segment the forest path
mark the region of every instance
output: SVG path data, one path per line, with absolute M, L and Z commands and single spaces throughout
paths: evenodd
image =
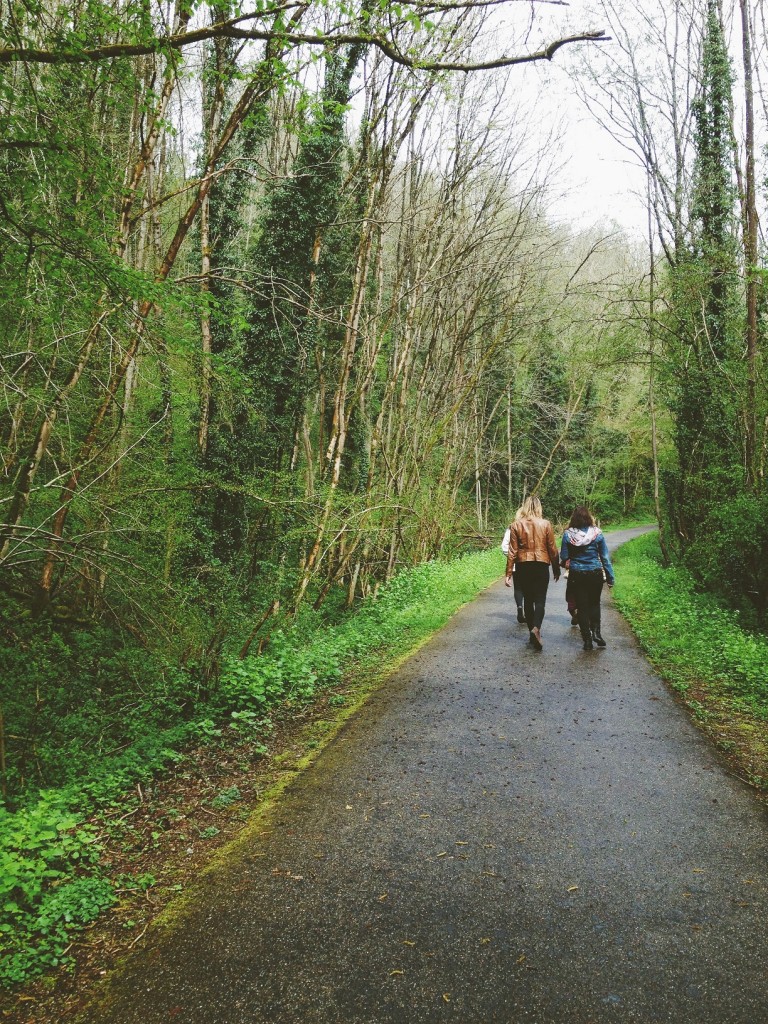
M 499 582 L 482 594 L 393 675 L 281 799 L 261 836 L 208 878 L 188 913 L 168 933 L 154 932 L 118 973 L 106 1001 L 86 1018 L 104 1024 L 246 1024 L 411 1024 L 454 1020 L 463 1024 L 660 1024 L 764 1024 L 768 1019 L 768 901 L 766 890 L 768 815 L 755 794 L 732 776 L 653 673 L 607 595 L 604 604 L 605 651 L 583 652 L 577 629 L 569 625 L 562 582 L 550 585 L 542 654 L 529 648 L 526 628 L 515 621 L 512 594 Z M 639 530 L 610 535 L 611 547 Z

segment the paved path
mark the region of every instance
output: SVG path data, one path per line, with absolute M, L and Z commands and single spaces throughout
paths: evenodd
M 606 599 L 603 629 L 609 648 L 586 654 L 565 613 L 563 581 L 550 587 L 542 654 L 528 647 L 526 629 L 514 621 L 512 594 L 499 582 L 466 607 L 383 687 L 288 793 L 265 834 L 236 864 L 216 875 L 193 913 L 172 935 L 153 939 L 129 960 L 110 1004 L 88 1019 L 103 1024 L 410 1024 L 454 1021 L 463 1024 L 659 1024 L 766 1024 L 768 1020 L 768 817 L 753 792 L 731 776 L 646 664 L 627 627 Z

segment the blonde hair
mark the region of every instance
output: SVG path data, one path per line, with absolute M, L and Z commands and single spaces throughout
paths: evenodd
M 536 496 L 530 495 L 524 499 L 521 506 L 522 518 L 530 519 L 531 518 L 543 518 L 542 505 L 540 499 Z
M 523 512 L 523 508 L 521 505 L 516 511 L 514 517 L 514 521 L 520 521 L 524 516 Z

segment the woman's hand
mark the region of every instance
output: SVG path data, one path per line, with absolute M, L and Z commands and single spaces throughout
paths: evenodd
M 512 584 L 511 583 L 512 576 L 506 576 L 505 579 L 505 586 L 509 588 Z

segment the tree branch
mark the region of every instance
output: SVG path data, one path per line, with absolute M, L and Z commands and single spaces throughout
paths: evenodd
M 157 37 L 145 43 L 116 43 L 90 49 L 70 50 L 46 50 L 21 47 L 0 48 L 0 64 L 8 64 L 16 61 L 47 64 L 78 64 L 146 55 L 166 50 L 180 50 L 193 44 L 217 38 L 226 38 L 256 41 L 279 41 L 284 44 L 319 46 L 359 44 L 374 46 L 396 63 L 413 69 L 429 71 L 471 71 L 488 70 L 544 60 L 552 60 L 556 52 L 565 45 L 582 42 L 606 42 L 611 38 L 601 29 L 559 38 L 538 51 L 519 55 L 503 55 L 490 60 L 474 62 L 456 62 L 417 58 L 403 53 L 387 38 L 363 32 L 321 33 L 314 34 L 276 31 L 268 28 L 240 27 L 239 23 L 246 19 L 240 18 L 185 32 Z

